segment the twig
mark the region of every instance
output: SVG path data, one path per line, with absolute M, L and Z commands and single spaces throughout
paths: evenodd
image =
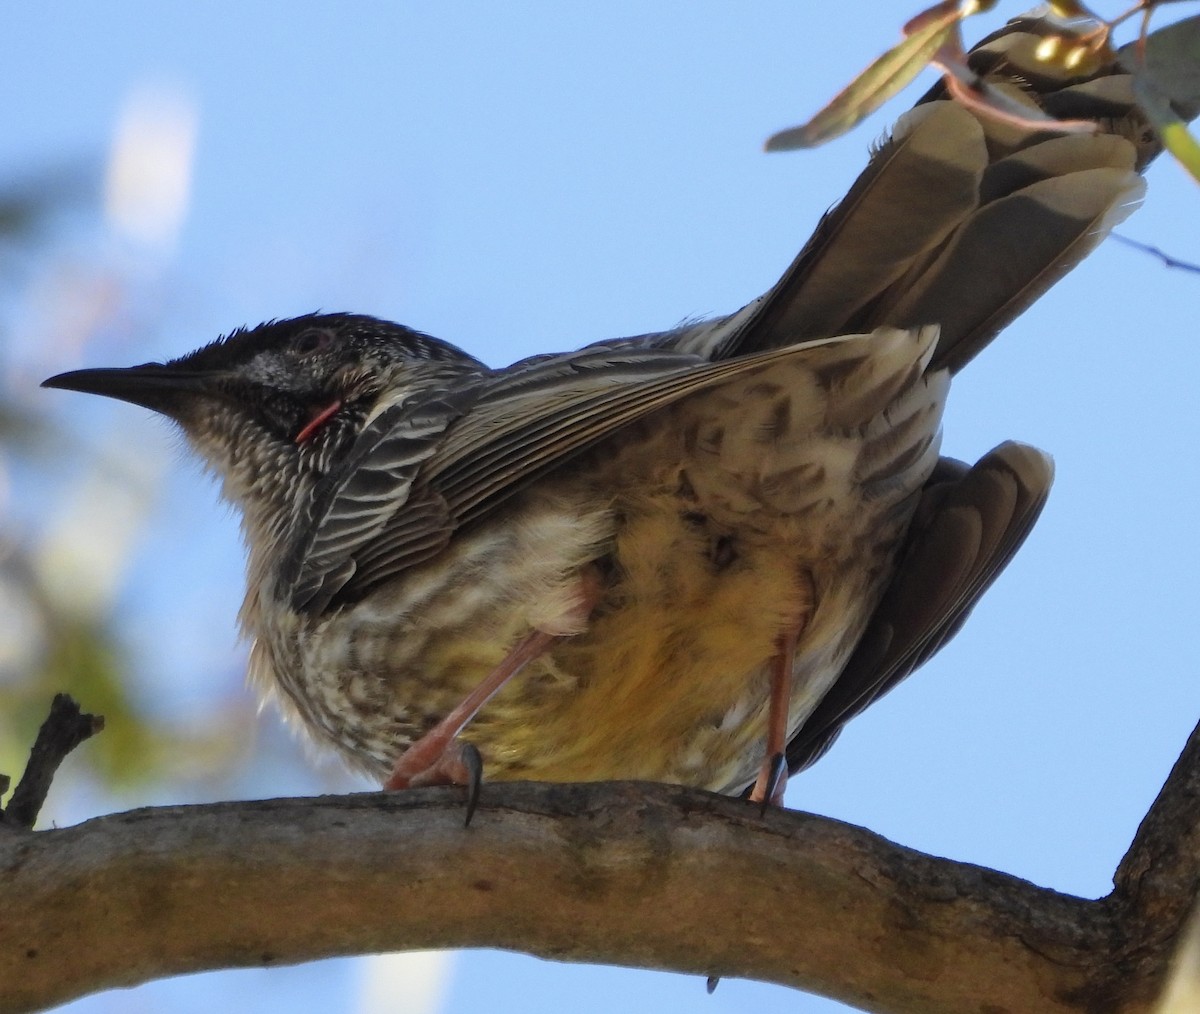
M 12 795 L 8 807 L 0 816 L 7 825 L 31 830 L 44 802 L 57 769 L 68 754 L 78 745 L 104 728 L 103 717 L 81 713 L 79 706 L 69 695 L 60 693 L 54 696 L 49 715 L 39 730 L 23 775 Z
M 1156 257 L 1160 259 L 1167 268 L 1177 268 L 1196 273 L 1200 273 L 1200 265 L 1173 257 L 1158 248 L 1129 238 L 1114 232 L 1110 234 L 1112 239 Z

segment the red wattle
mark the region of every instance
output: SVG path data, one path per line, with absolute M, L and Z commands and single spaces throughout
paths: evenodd
M 342 406 L 341 400 L 336 400 L 316 413 L 295 437 L 295 444 L 302 444 L 313 438 L 325 424 L 335 416 Z

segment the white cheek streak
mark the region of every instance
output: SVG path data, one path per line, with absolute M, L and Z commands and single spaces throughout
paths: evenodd
M 383 413 L 394 406 L 401 404 L 417 390 L 416 385 L 392 386 L 380 396 L 366 417 L 361 428 L 364 429 L 369 426 Z

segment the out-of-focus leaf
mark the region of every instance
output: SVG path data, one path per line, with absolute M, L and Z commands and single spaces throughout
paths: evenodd
M 28 639 L 29 645 L 12 657 L 24 659 L 20 672 L 8 671 L 0 682 L 0 771 L 18 775 L 24 764 L 23 752 L 30 745 L 55 693 L 68 692 L 88 711 L 106 716 L 109 730 L 88 749 L 88 766 L 112 786 L 132 784 L 155 776 L 156 734 L 147 718 L 130 699 L 123 676 L 132 663 L 107 620 L 79 614 L 58 602 L 40 580 L 22 543 L 10 540 L 0 561 L 10 596 L 19 596 L 27 607 L 17 635 Z
M 848 131 L 907 85 L 955 35 L 959 21 L 977 8 L 946 0 L 925 11 L 908 23 L 904 40 L 877 59 L 807 123 L 774 134 L 766 141 L 766 151 L 783 151 L 816 146 Z
M 1136 42 L 1120 49 L 1121 62 L 1133 72 L 1135 94 L 1139 105 L 1148 117 L 1166 148 L 1196 180 L 1200 180 L 1200 144 L 1187 128 L 1186 122 L 1200 113 L 1200 16 L 1195 16 L 1157 30 L 1146 39 L 1144 57 Z
M 1054 15 L 1063 19 L 1091 18 L 1091 12 L 1082 4 L 1074 0 L 1049 0 L 1048 6 Z
M 59 617 L 48 634 L 45 657 L 38 670 L 14 685 L 0 686 L 0 769 L 17 776 L 24 765 L 24 755 L 46 713 L 55 692 L 65 691 L 86 704 L 87 711 L 106 716 L 107 731 L 88 747 L 86 763 L 101 781 L 114 786 L 129 785 L 156 777 L 154 758 L 159 751 L 158 738 L 148 720 L 136 710 L 120 678 L 127 661 L 109 632 L 98 624 Z
M 148 780 L 156 775 L 156 757 L 162 747 L 152 727 L 133 705 L 121 675 L 129 663 L 125 652 L 121 651 L 110 632 L 101 625 L 87 620 L 68 619 L 52 631 L 44 668 L 37 681 L 46 689 L 64 690 L 81 702 L 87 701 L 87 711 L 106 716 L 106 732 L 89 747 L 88 764 L 105 781 L 116 786 Z
M 1184 120 L 1190 120 L 1200 114 L 1200 15 L 1196 15 L 1157 29 L 1145 39 L 1144 61 L 1137 41 L 1131 42 L 1118 49 L 1118 58 L 1125 68 L 1136 74 L 1144 74 L 1153 80 L 1156 90 L 1168 99 Z
M 144 688 L 130 676 L 138 669 L 135 653 L 126 646 L 114 608 L 115 588 L 93 601 L 74 593 L 79 575 L 69 554 L 48 571 L 44 551 L 34 551 L 20 533 L 17 514 L 29 514 L 28 503 L 17 503 L 18 493 L 0 507 L 19 506 L 12 514 L 0 513 L 0 773 L 19 777 L 54 693 L 71 692 L 85 710 L 106 716 L 107 730 L 67 763 L 59 780 L 84 776 L 107 789 L 140 797 L 154 783 L 174 778 L 199 784 L 230 777 L 244 764 L 253 738 L 246 723 L 252 720 L 229 706 L 167 719 L 143 703 Z M 16 291 L 13 282 L 44 273 L 47 265 L 60 263 L 59 234 L 64 227 L 96 224 L 88 212 L 99 210 L 98 165 L 81 160 L 0 180 L 0 295 Z M 44 398 L 26 403 L 14 387 L 0 387 L 0 480 L 8 481 L 7 467 L 45 477 L 78 471 L 79 437 L 52 417 Z M 125 472 L 126 464 L 103 456 L 96 466 L 94 449 L 87 455 L 91 469 Z M 101 315 L 94 311 L 80 316 L 78 340 L 92 327 L 85 322 Z M 98 297 L 85 291 L 79 298 L 81 305 Z M 44 549 L 43 533 L 30 534 Z M 132 483 L 127 476 L 117 481 L 123 489 Z M 0 354 L 6 351 L 0 329 Z M 140 471 L 133 480 L 146 481 Z
M 85 198 L 94 188 L 93 174 L 80 167 L 69 166 L 41 172 L 20 183 L 10 184 L 0 191 L 0 242 L 17 243 L 30 241 L 52 216 L 64 208 Z
M 26 451 L 45 446 L 54 428 L 47 420 L 11 404 L 0 402 L 0 446 Z
M 1186 123 L 1175 114 L 1170 106 L 1145 78 L 1135 81 L 1135 92 L 1140 106 L 1150 119 L 1165 148 L 1189 173 L 1195 180 L 1200 181 L 1200 144 L 1188 129 Z
M 12 613 L 16 594 L 28 609 L 0 635 L 13 636 L 13 627 L 30 642 L 22 651 L 8 652 L 9 665 L 0 669 L 0 773 L 19 776 L 25 765 L 28 750 L 56 692 L 67 691 L 88 711 L 105 716 L 106 732 L 91 743 L 80 762 L 96 781 L 115 791 L 139 788 L 165 778 L 210 780 L 224 777 L 245 762 L 252 737 L 244 723 L 249 716 L 214 712 L 190 716 L 182 726 L 147 713 L 133 696 L 136 685 L 128 677 L 133 664 L 132 654 L 123 647 L 111 616 L 79 612 L 56 601 L 50 587 L 41 582 L 22 545 L 11 540 L 0 551 L 0 574 L 10 596 L 6 607 Z M 17 669 L 11 664 L 14 658 L 23 660 Z

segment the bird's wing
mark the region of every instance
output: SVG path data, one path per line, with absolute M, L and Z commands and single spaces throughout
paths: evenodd
M 303 524 L 296 526 L 302 536 L 291 543 L 278 571 L 277 586 L 295 610 L 318 614 L 359 572 L 357 556 L 362 547 L 376 543 L 390 522 L 402 508 L 411 534 L 404 551 L 415 556 L 444 545 L 447 522 L 444 503 L 413 489 L 421 466 L 433 455 L 446 432 L 470 407 L 480 388 L 466 377 L 456 393 L 402 397 L 380 407 L 366 423 L 346 457 L 317 490 Z
M 476 382 L 468 399 L 432 399 L 416 408 L 407 400 L 380 413 L 363 431 L 335 480 L 317 495 L 307 539 L 292 546 L 280 579 L 281 590 L 295 610 L 312 613 L 360 599 L 370 589 L 441 551 L 455 529 L 480 517 L 530 482 L 572 456 L 640 418 L 691 395 L 787 358 L 809 354 L 818 347 L 869 341 L 871 336 L 843 336 L 713 364 L 671 349 L 592 346 L 570 354 L 539 357 Z
M 987 40 L 971 54 L 972 66 L 993 86 L 1035 113 L 1097 120 L 1097 133 L 1058 134 L 981 117 L 935 90 L 899 121 L 845 197 L 823 218 L 811 239 L 771 291 L 732 316 L 679 333 L 679 347 L 712 358 L 734 356 L 824 335 L 865 331 L 884 325 L 903 327 L 938 324 L 942 335 L 932 366 L 958 370 L 1090 251 L 1139 203 L 1144 189 L 1139 173 L 1159 149 L 1143 117 L 1135 110 L 1131 75 L 1113 58 L 1086 79 L 1036 57 L 1042 23 L 1022 22 Z
M 833 687 L 789 743 L 787 753 L 790 770 L 794 773 L 814 763 L 832 744 L 843 726 L 929 659 L 958 631 L 974 606 L 1017 551 L 1044 508 L 1054 473 L 1050 457 L 1027 445 L 1008 442 L 988 453 L 973 467 L 945 458 L 924 490 L 896 572 L 857 647 Z

